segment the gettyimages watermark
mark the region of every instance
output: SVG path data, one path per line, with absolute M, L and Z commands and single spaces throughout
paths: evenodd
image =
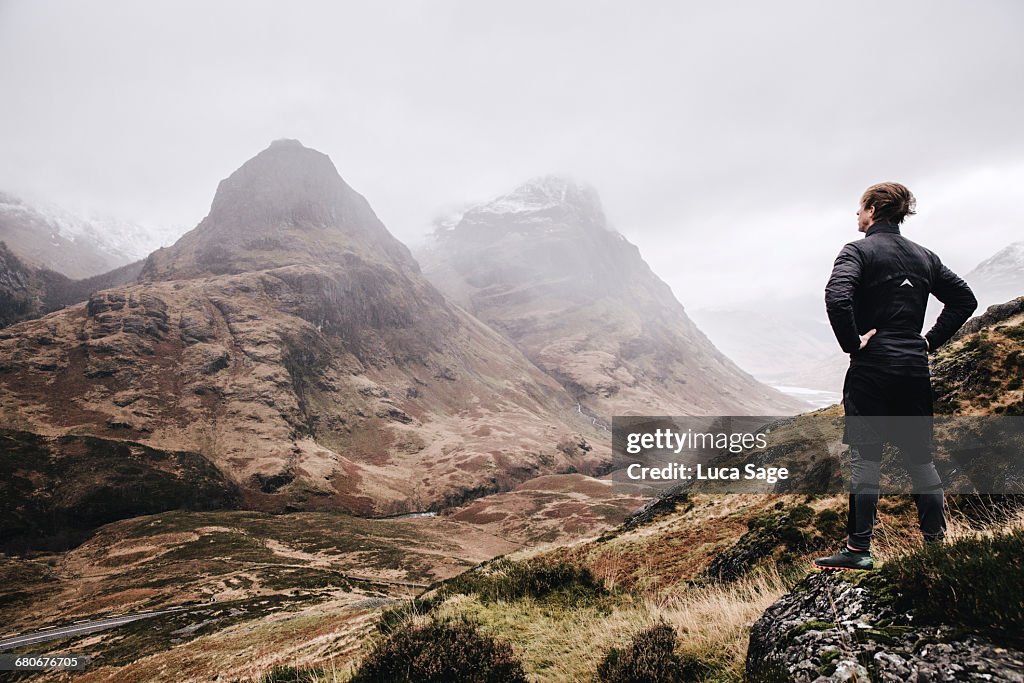
M 905 463 L 934 461 L 947 494 L 1024 494 L 1024 416 L 844 416 L 813 414 L 797 416 L 615 416 L 612 423 L 613 457 L 612 482 L 617 489 L 656 494 L 670 489 L 724 493 L 844 493 L 850 491 L 851 459 L 881 444 L 883 459 L 879 487 L 882 493 L 915 493 Z

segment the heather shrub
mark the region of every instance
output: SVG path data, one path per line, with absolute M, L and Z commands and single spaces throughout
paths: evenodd
M 482 602 L 510 601 L 527 597 L 545 600 L 555 600 L 569 605 L 587 601 L 607 593 L 602 583 L 594 577 L 589 569 L 565 562 L 550 563 L 535 559 L 515 561 L 502 558 L 479 568 L 461 574 L 443 584 L 439 590 L 440 597 L 455 594 L 477 595 Z
M 523 683 L 527 681 L 522 664 L 508 644 L 480 632 L 474 623 L 463 621 L 434 621 L 419 625 L 410 624 L 392 632 L 390 636 L 376 645 L 360 665 L 350 682 L 357 683 Z
M 603 683 L 684 683 L 684 661 L 675 651 L 676 634 L 674 628 L 669 624 L 661 623 L 636 634 L 626 649 L 611 648 L 597 669 L 597 677 Z

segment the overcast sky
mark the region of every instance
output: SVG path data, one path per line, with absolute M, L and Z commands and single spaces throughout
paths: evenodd
M 531 2 L 215 2 L 0 0 L 0 189 L 68 206 L 153 224 L 190 228 L 207 213 L 217 182 L 276 138 L 291 137 L 330 155 L 345 180 L 367 198 L 392 233 L 410 245 L 421 239 L 434 215 L 449 205 L 501 195 L 532 176 L 561 171 L 597 188 L 612 224 L 630 239 L 688 309 L 739 303 L 756 298 L 819 297 L 841 244 L 856 238 L 856 203 L 865 186 L 883 180 L 903 181 L 919 198 L 919 215 L 908 220 L 903 233 L 931 248 L 960 275 L 1022 234 L 1021 203 L 1024 180 L 1024 49 L 1024 3 L 1015 1 L 897 2 Z

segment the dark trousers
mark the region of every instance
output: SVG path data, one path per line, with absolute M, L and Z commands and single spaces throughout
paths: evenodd
M 868 551 L 876 517 L 883 444 L 889 442 L 896 445 L 914 486 L 913 498 L 917 506 L 920 529 L 926 541 L 942 541 L 946 528 L 943 507 L 943 493 L 941 480 L 932 461 L 931 422 L 933 411 L 930 379 L 927 375 L 915 376 L 868 367 L 850 366 L 844 383 L 843 400 L 846 417 L 843 442 L 850 445 L 852 472 L 847 529 L 849 547 Z

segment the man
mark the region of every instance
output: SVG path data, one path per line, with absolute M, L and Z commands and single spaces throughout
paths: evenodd
M 942 484 L 932 460 L 931 418 L 933 411 L 928 354 L 947 342 L 977 308 L 977 301 L 970 288 L 931 251 L 901 235 L 900 227 L 907 215 L 915 215 L 916 199 L 902 184 L 888 182 L 870 186 L 861 197 L 857 226 L 865 238 L 846 244 L 839 253 L 825 291 L 826 310 L 838 343 L 852 357 L 843 386 L 843 403 L 847 419 L 842 442 L 850 445 L 852 472 L 846 548 L 829 557 L 817 558 L 815 566 L 825 569 L 873 569 L 870 544 L 876 513 L 883 442 L 896 444 L 914 485 L 920 528 L 926 542 L 942 542 L 946 530 Z M 931 331 L 921 336 L 929 293 L 945 304 Z M 919 416 L 915 419 L 886 419 L 878 416 Z

